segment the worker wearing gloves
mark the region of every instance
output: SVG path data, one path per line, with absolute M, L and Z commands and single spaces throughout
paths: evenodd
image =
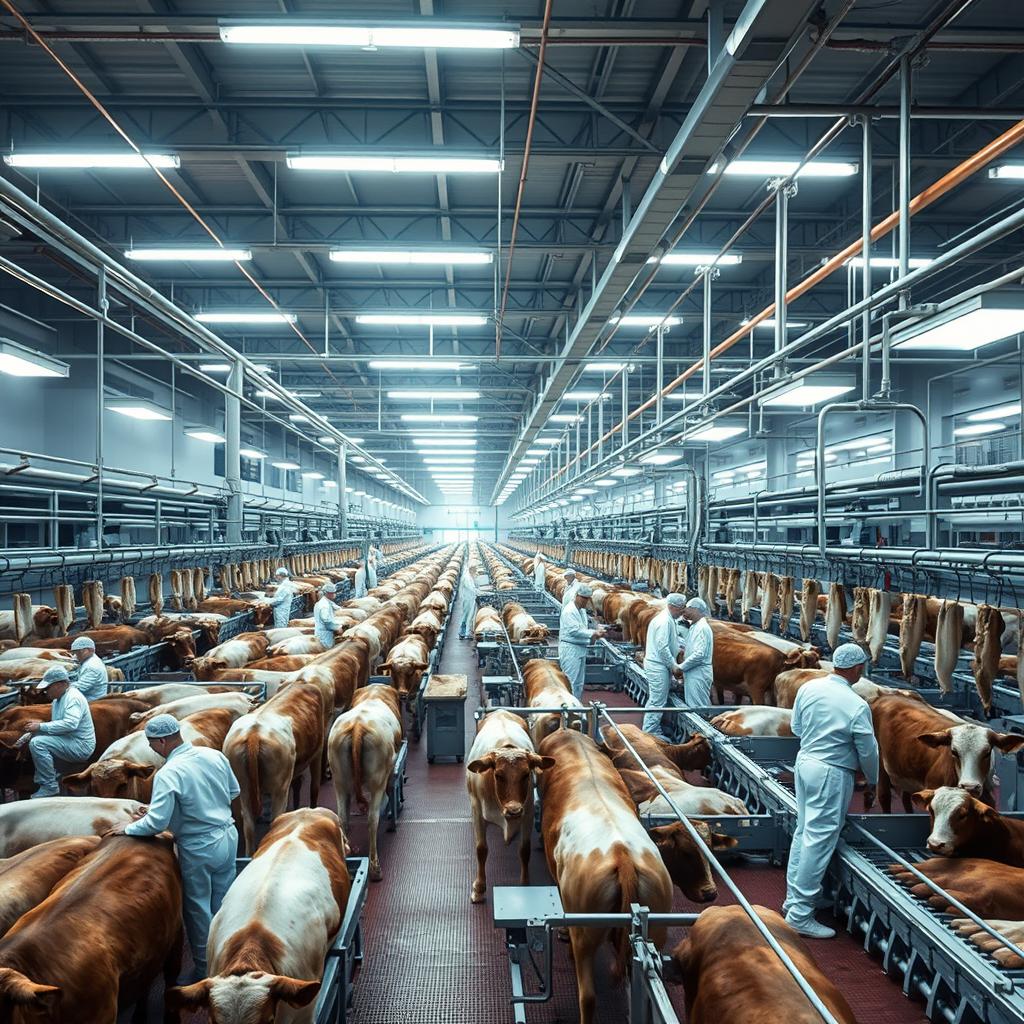
M 822 939 L 834 937 L 834 930 L 817 922 L 813 916 L 822 881 L 844 825 L 858 767 L 863 773 L 869 786 L 865 797 L 870 797 L 878 780 L 879 752 L 868 704 L 850 688 L 861 677 L 867 657 L 861 646 L 849 643 L 838 646 L 833 655 L 833 673 L 805 684 L 797 693 L 792 715 L 792 731 L 801 741 L 795 768 L 797 819 L 787 870 L 787 896 L 782 908 L 787 922 L 803 936 Z
M 582 700 L 584 689 L 587 647 L 592 641 L 604 636 L 604 629 L 593 630 L 589 627 L 585 606 L 593 591 L 590 586 L 580 585 L 573 601 L 563 607 L 560 614 L 559 627 L 558 659 L 560 667 L 569 680 L 573 693 L 577 700 Z
M 92 756 L 96 743 L 94 726 L 87 700 L 79 690 L 71 685 L 68 673 L 61 665 L 47 669 L 37 687 L 53 702 L 50 722 L 28 722 L 26 731 L 18 740 L 18 747 L 28 743 L 35 768 L 34 779 L 39 788 L 31 795 L 33 799 L 58 795 L 59 791 L 55 766 L 55 756 L 70 762 L 86 762 Z
M 314 606 L 314 637 L 327 649 L 334 645 L 336 633 L 343 628 L 335 619 L 335 614 L 337 607 L 333 600 L 337 589 L 334 583 L 326 583 L 321 588 L 321 597 Z
M 681 617 L 690 624 L 686 637 L 684 658 L 682 664 L 685 704 L 691 707 L 706 707 L 711 705 L 711 689 L 713 678 L 713 661 L 714 639 L 712 628 L 708 620 L 709 608 L 703 599 L 696 597 L 687 602 Z
M 534 581 L 535 589 L 543 593 L 546 588 L 546 567 L 543 553 L 538 552 L 535 557 L 534 576 Z
M 107 695 L 109 681 L 107 667 L 96 653 L 96 646 L 92 637 L 80 636 L 74 639 L 71 645 L 71 651 L 79 664 L 77 679 L 74 685 L 89 702 Z
M 361 562 L 356 572 L 354 579 L 354 598 L 360 598 L 367 596 L 367 571 L 366 562 Z
M 153 777 L 152 795 L 148 808 L 139 810 L 137 820 L 114 827 L 108 834 L 142 837 L 153 836 L 166 830 L 174 834 L 183 885 L 183 917 L 194 963 L 194 976 L 187 981 L 198 981 L 207 975 L 206 948 L 211 921 L 234 877 L 238 838 L 231 811 L 231 802 L 239 793 L 239 786 L 226 757 L 220 751 L 184 742 L 177 719 L 164 713 L 146 723 L 145 734 L 151 748 L 165 760 Z
M 666 607 L 653 618 L 648 628 L 643 666 L 648 686 L 647 708 L 660 708 L 669 705 L 672 678 L 681 679 L 684 672 L 677 662 L 680 646 L 676 622 L 682 615 L 686 604 L 686 598 L 681 594 L 673 593 L 667 598 Z M 644 716 L 642 730 L 660 738 L 666 738 L 661 727 L 663 713 L 659 711 L 648 711 Z M 672 698 L 673 705 L 677 703 L 678 698 Z
M 564 578 L 566 583 L 566 587 L 561 600 L 561 606 L 563 609 L 574 601 L 577 593 L 579 585 L 576 578 L 576 573 L 575 569 L 567 568 L 564 573 Z
M 374 588 L 378 585 L 377 564 L 375 549 L 371 546 L 366 562 L 367 587 L 370 589 Z
M 287 626 L 291 618 L 292 601 L 296 593 L 296 589 L 290 578 L 289 570 L 280 566 L 275 573 L 276 588 L 274 594 L 267 599 L 267 603 L 273 608 L 274 628 L 282 628 Z

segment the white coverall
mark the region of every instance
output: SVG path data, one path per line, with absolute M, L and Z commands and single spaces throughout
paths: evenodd
M 367 571 L 364 565 L 360 565 L 355 575 L 354 582 L 354 597 L 359 598 L 367 596 Z
M 684 674 L 684 700 L 686 705 L 692 707 L 705 707 L 711 705 L 711 690 L 713 678 L 713 659 L 714 639 L 712 629 L 707 618 L 701 618 L 689 627 L 685 641 L 685 656 L 681 664 Z
M 377 564 L 371 548 L 371 553 L 366 563 L 366 575 L 367 587 L 371 589 L 378 585 Z
M 587 648 L 591 641 L 593 632 L 588 623 L 586 609 L 577 607 L 574 603 L 563 607 L 560 614 L 559 625 L 558 659 L 561 669 L 569 679 L 573 694 L 578 700 L 582 700 L 584 688 Z
M 579 582 L 574 582 L 569 586 L 568 586 L 563 594 L 561 602 L 561 607 L 564 608 L 573 603 L 579 588 Z
M 183 887 L 183 918 L 195 964 L 205 977 L 207 940 L 211 922 L 234 878 L 238 839 L 231 812 L 231 802 L 239 793 L 239 786 L 226 757 L 219 751 L 183 743 L 172 751 L 153 779 L 153 789 L 147 815 L 126 827 L 125 834 L 131 836 L 153 836 L 165 830 L 171 831 L 175 837 Z
M 106 666 L 100 657 L 94 653 L 84 662 L 79 665 L 77 679 L 73 684 L 88 701 L 95 700 L 105 696 L 108 691 L 109 676 Z
M 463 571 L 460 583 L 460 599 L 462 603 L 459 633 L 460 638 L 467 637 L 473 633 L 475 622 L 477 588 L 468 568 Z
M 670 694 L 672 675 L 671 669 L 677 665 L 676 658 L 680 649 L 679 637 L 675 621 L 666 606 L 653 618 L 648 628 L 643 666 L 648 686 L 648 696 L 647 707 L 662 707 L 671 706 L 680 706 L 679 698 Z M 662 712 L 649 712 L 644 716 L 642 730 L 653 735 L 665 737 L 661 727 Z
M 830 674 L 806 684 L 799 690 L 793 707 L 792 730 L 802 741 L 795 768 L 797 819 L 787 870 L 787 894 L 783 909 L 792 922 L 803 923 L 812 919 L 822 880 L 838 841 L 853 791 L 855 772 L 860 767 L 870 785 L 878 783 L 879 754 L 869 707 L 840 676 Z
M 41 789 L 57 791 L 57 779 L 54 764 L 55 756 L 70 762 L 87 762 L 95 749 L 96 741 L 94 726 L 86 697 L 72 684 L 60 698 L 53 703 L 51 721 L 40 723 L 39 731 L 29 740 L 29 748 L 35 767 L 34 780 Z
M 538 557 L 534 570 L 534 582 L 535 588 L 539 591 L 544 592 L 546 588 L 546 563 Z
M 314 607 L 314 637 L 327 649 L 334 645 L 336 632 L 341 628 L 335 619 L 335 611 L 337 607 L 329 597 L 324 596 L 319 599 Z
M 296 592 L 295 586 L 290 579 L 285 578 L 276 587 L 275 593 L 267 599 L 267 603 L 273 608 L 274 628 L 286 628 L 291 618 L 291 612 L 292 602 Z

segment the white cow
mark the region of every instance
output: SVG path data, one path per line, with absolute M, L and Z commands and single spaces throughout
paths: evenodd
M 0 857 L 7 858 L 47 841 L 74 836 L 101 835 L 114 826 L 131 822 L 142 805 L 138 801 L 89 797 L 71 797 L 55 796 L 0 805 Z

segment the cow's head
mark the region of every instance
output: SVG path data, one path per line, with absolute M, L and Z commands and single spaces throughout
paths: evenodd
M 681 822 L 650 829 L 649 834 L 657 846 L 667 869 L 674 883 L 688 899 L 698 903 L 706 903 L 717 899 L 717 887 L 712 877 L 710 867 L 702 852 Z M 705 822 L 693 821 L 691 823 L 707 846 L 713 850 L 722 850 L 734 847 L 738 841 L 731 837 L 718 833 L 713 833 Z
M 155 766 L 118 759 L 98 761 L 79 773 L 63 777 L 63 786 L 70 795 L 88 795 L 107 798 L 130 799 L 148 802 L 151 796 L 152 778 L 156 770 Z
M 784 665 L 786 669 L 799 668 L 818 668 L 820 663 L 820 650 L 812 646 L 805 648 L 797 648 L 784 655 Z
M 975 798 L 961 788 L 947 786 L 934 790 L 924 790 L 913 795 L 914 802 L 931 814 L 932 827 L 926 843 L 929 851 L 940 856 L 954 856 L 961 849 L 969 845 L 982 825 L 991 824 L 998 820 L 998 812 Z
M 303 980 L 256 971 L 237 975 L 216 976 L 185 987 L 169 989 L 166 995 L 167 1006 L 172 1012 L 206 1010 L 211 1024 L 272 1024 L 277 1018 L 277 1009 L 280 1002 L 295 1008 L 309 1005 L 318 995 L 321 983 L 317 980 Z
M 467 766 L 467 771 L 483 775 L 490 772 L 493 776 L 496 798 L 501 808 L 502 815 L 507 823 L 517 822 L 521 819 L 524 809 L 532 797 L 532 772 L 552 768 L 556 760 L 549 756 L 544 756 L 519 748 L 503 748 L 489 752 L 483 757 L 470 762 Z
M 264 602 L 256 602 L 253 606 L 253 620 L 256 627 L 261 628 L 266 626 L 272 621 L 273 615 L 273 610 L 271 604 Z
M 934 749 L 949 748 L 956 775 L 956 786 L 979 798 L 985 792 L 992 767 L 992 754 L 994 749 L 1010 754 L 1024 746 L 1024 735 L 998 733 L 983 726 L 967 723 L 944 730 L 918 735 L 919 741 Z
M 190 631 L 183 629 L 165 637 L 166 646 L 165 651 L 167 664 L 173 669 L 178 669 L 194 661 L 196 653 L 194 637 Z
M 59 1010 L 61 992 L 58 987 L 36 983 L 19 971 L 9 968 L 0 968 L 0 1019 L 30 1022 L 41 1022 L 56 1019 L 51 1015 Z
M 699 771 L 708 766 L 711 761 L 711 746 L 709 740 L 702 735 L 696 735 L 684 744 L 669 744 L 659 740 L 658 744 L 662 751 L 679 769 L 684 771 L 688 770 Z

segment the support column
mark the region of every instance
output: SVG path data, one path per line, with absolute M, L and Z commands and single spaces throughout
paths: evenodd
M 904 278 L 909 269 L 911 175 L 910 154 L 910 114 L 912 90 L 912 74 L 911 57 L 903 56 L 900 63 L 900 71 L 898 165 L 899 184 L 898 207 L 899 212 L 898 241 L 899 276 Z M 899 309 L 906 309 L 910 303 L 909 288 L 900 292 Z
M 242 544 L 242 502 L 240 468 L 240 400 L 242 389 L 242 366 L 239 360 L 233 360 L 227 381 L 228 392 L 225 396 L 225 481 L 228 491 L 228 503 L 226 533 L 227 544 Z
M 717 267 L 706 267 L 703 273 L 703 310 L 702 333 L 702 393 L 705 397 L 711 391 L 711 372 L 710 361 L 712 326 L 712 283 L 718 276 L 720 272 Z
M 624 367 L 622 371 L 621 396 L 621 403 L 622 407 L 621 424 L 622 422 L 620 443 L 623 449 L 628 442 L 628 435 L 629 431 L 628 418 L 629 409 L 628 404 L 629 388 L 628 384 L 629 374 L 628 368 Z
M 774 352 L 779 352 L 785 347 L 787 335 L 786 327 L 787 313 L 788 269 L 788 201 L 796 192 L 796 183 L 775 182 L 776 198 L 775 279 L 775 311 Z M 775 376 L 781 376 L 783 371 L 780 364 L 775 364 Z
M 872 147 L 870 118 L 866 116 L 863 120 L 862 179 L 862 227 L 863 247 L 862 290 L 861 295 L 864 300 L 869 297 L 872 289 L 871 266 L 872 247 L 871 243 L 872 217 Z M 861 315 L 861 335 L 863 343 L 862 356 L 862 399 L 867 400 L 871 394 L 870 348 L 871 314 L 868 308 Z
M 103 550 L 104 506 L 103 474 L 104 454 L 104 406 L 105 370 L 104 366 L 105 352 L 105 318 L 108 312 L 106 268 L 101 264 L 98 269 L 98 307 L 102 317 L 97 320 L 97 398 L 96 443 L 97 499 L 96 508 L 96 550 Z
M 664 337 L 666 330 L 664 322 L 656 327 L 656 347 L 655 416 L 656 428 L 660 428 L 663 421 L 663 397 L 662 392 L 664 384 Z
M 341 442 L 338 451 L 338 480 L 339 502 L 339 535 L 342 540 L 346 539 L 348 535 L 347 464 L 347 446 L 346 442 Z

